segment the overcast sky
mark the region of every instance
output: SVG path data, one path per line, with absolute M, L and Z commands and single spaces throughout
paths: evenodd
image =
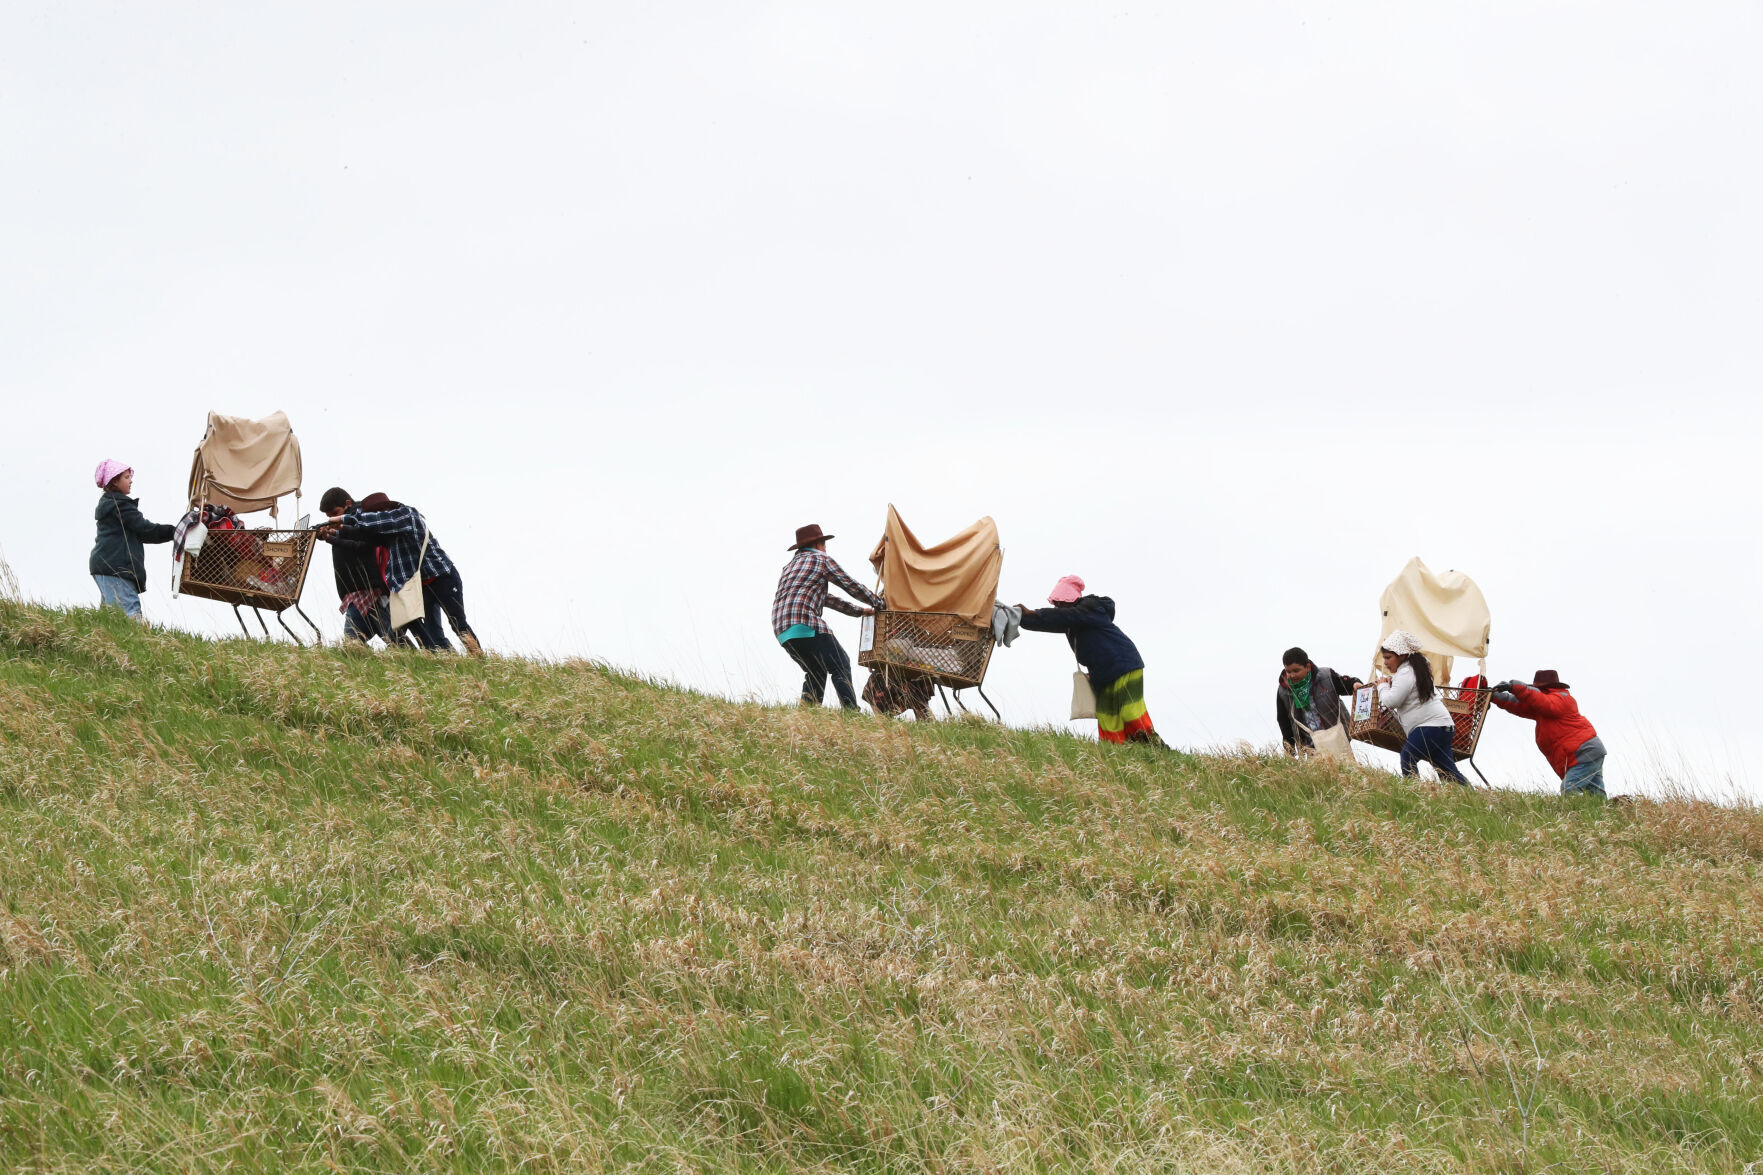
M 0 547 L 31 596 L 87 605 L 97 461 L 131 461 L 146 515 L 175 521 L 206 412 L 290 414 L 304 447 L 307 511 L 331 483 L 417 504 L 462 571 L 474 626 L 497 651 L 603 659 L 720 693 L 784 700 L 800 680 L 768 629 L 769 600 L 795 526 L 822 523 L 844 565 L 861 574 L 890 500 L 927 541 L 990 513 L 1003 534 L 1003 597 L 1037 602 L 1068 571 L 1110 596 L 1146 658 L 1148 705 L 1167 738 L 1188 747 L 1274 741 L 1273 686 L 1286 645 L 1362 676 L 1377 636 L 1379 592 L 1411 556 L 1474 576 L 1493 609 L 1493 677 L 1558 668 L 1610 746 L 1613 791 L 1687 778 L 1703 792 L 1763 794 L 1755 700 L 1763 657 L 1756 450 L 1763 371 L 1763 10 L 1754 4 L 1098 5 L 53 4 L 14 0 L 0 9 L 0 489 L 9 505 Z M 993 659 L 987 690 L 1015 724 L 1062 720 L 1072 664 L 1063 640 L 1031 633 Z M 1480 759 L 1497 783 L 1553 786 L 1526 722 L 1495 714 Z M 169 596 L 169 547 L 151 549 L 150 619 L 221 634 L 234 622 L 223 604 Z M 326 560 L 305 589 L 306 611 L 339 629 Z M 857 622 L 832 618 L 853 653 Z

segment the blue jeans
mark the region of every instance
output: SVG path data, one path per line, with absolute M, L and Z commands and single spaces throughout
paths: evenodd
M 848 656 L 835 636 L 825 633 L 818 633 L 812 637 L 797 638 L 783 643 L 784 649 L 804 671 L 802 698 L 804 702 L 819 705 L 823 702 L 827 680 L 830 675 L 841 706 L 849 710 L 859 709 L 852 682 L 851 665 Z
M 369 611 L 365 613 L 355 605 L 350 605 L 344 613 L 344 638 L 358 640 L 364 643 L 374 637 L 380 637 L 389 647 L 399 642 L 390 624 L 389 603 L 385 596 L 378 597 Z
M 142 618 L 139 591 L 132 582 L 121 577 L 106 575 L 92 575 L 101 595 L 101 606 L 119 607 L 126 615 L 138 619 Z
M 1576 753 L 1574 765 L 1568 769 L 1562 781 L 1562 795 L 1568 795 L 1587 791 L 1602 798 L 1606 795 L 1603 774 L 1606 752 L 1600 738 L 1594 736 L 1579 747 Z
M 1417 764 L 1423 760 L 1432 764 L 1442 779 L 1451 778 L 1466 786 L 1469 782 L 1456 767 L 1451 748 L 1454 726 L 1417 727 L 1409 732 L 1400 759 L 1402 776 L 1418 776 Z

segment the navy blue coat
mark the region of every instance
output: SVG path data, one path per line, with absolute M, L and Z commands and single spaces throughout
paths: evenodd
M 175 527 L 170 524 L 155 524 L 145 519 L 138 507 L 138 500 L 112 490 L 105 490 L 95 509 L 97 528 L 96 541 L 89 559 L 89 574 L 121 577 L 133 584 L 137 591 L 146 591 L 144 544 L 159 544 L 173 541 Z
M 1056 605 L 1023 613 L 1021 628 L 1034 631 L 1060 632 L 1066 635 L 1078 662 L 1088 671 L 1093 686 L 1099 689 L 1144 666 L 1143 660 L 1131 639 L 1114 623 L 1115 605 L 1110 597 L 1089 595 L 1067 605 Z

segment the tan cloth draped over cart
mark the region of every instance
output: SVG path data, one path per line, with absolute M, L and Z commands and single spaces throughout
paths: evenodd
M 1454 656 L 1476 657 L 1484 675 L 1491 622 L 1488 606 L 1478 586 L 1468 576 L 1454 570 L 1435 575 L 1418 557 L 1411 559 L 1400 575 L 1385 588 L 1380 601 L 1382 621 L 1379 643 L 1399 628 L 1418 638 L 1440 686 L 1450 683 Z M 1373 654 L 1377 677 L 1384 674 L 1380 656 Z
M 869 559 L 881 576 L 883 593 L 889 610 L 953 613 L 975 625 L 990 630 L 1001 566 L 1002 554 L 995 523 L 988 515 L 956 535 L 930 548 L 921 544 L 890 503 L 885 533 Z
M 266 509 L 274 513 L 277 498 L 300 490 L 302 475 L 300 446 L 283 411 L 257 421 L 209 412 L 205 436 L 195 452 L 189 491 L 192 508 L 205 501 L 226 506 L 241 514 Z

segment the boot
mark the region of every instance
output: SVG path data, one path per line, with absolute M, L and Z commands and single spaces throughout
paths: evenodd
M 483 657 L 484 653 L 475 635 L 469 631 L 459 634 L 459 638 L 471 657 Z

